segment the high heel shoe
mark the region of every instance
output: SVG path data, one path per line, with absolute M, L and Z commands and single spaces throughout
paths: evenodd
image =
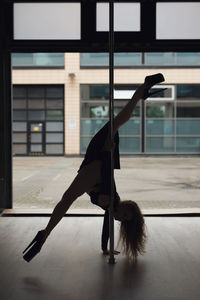
M 26 254 L 22 257 L 28 262 L 38 253 L 39 253 L 46 239 L 44 235 L 44 230 L 40 230 L 32 241 L 23 252 Z
M 153 75 L 147 76 L 146 75 L 144 83 L 146 86 L 145 91 L 144 89 L 144 94 L 143 98 L 144 100 L 151 96 L 156 94 L 167 89 L 168 88 L 160 89 L 158 90 L 150 93 L 149 90 L 154 85 L 162 82 L 165 81 L 164 76 L 160 73 L 158 73 Z

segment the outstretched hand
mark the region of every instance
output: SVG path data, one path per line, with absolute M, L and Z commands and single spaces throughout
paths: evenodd
M 110 251 L 108 250 L 107 250 L 103 252 L 103 255 L 110 255 Z M 120 252 L 115 250 L 114 251 L 114 255 L 116 255 L 120 254 Z

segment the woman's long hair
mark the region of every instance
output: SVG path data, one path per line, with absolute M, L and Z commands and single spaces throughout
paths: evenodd
M 138 205 L 133 201 L 124 201 L 120 204 L 128 208 L 133 213 L 133 217 L 131 220 L 127 221 L 121 221 L 120 228 L 119 242 L 121 242 L 124 249 L 124 253 L 130 258 L 134 260 L 136 259 L 139 253 L 142 254 L 145 252 L 145 246 L 146 238 L 145 225 L 144 218 Z

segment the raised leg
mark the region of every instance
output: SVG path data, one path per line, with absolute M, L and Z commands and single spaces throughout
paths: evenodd
M 130 119 L 135 108 L 139 100 L 143 99 L 143 97 L 146 86 L 145 84 L 141 84 L 135 92 L 131 99 L 123 108 L 114 119 L 114 135 L 119 128 L 121 126 L 125 123 Z

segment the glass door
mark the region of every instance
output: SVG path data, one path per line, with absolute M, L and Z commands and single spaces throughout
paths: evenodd
M 31 155 L 44 155 L 45 151 L 44 146 L 45 145 L 44 140 L 44 122 L 29 122 L 28 131 L 28 154 Z

